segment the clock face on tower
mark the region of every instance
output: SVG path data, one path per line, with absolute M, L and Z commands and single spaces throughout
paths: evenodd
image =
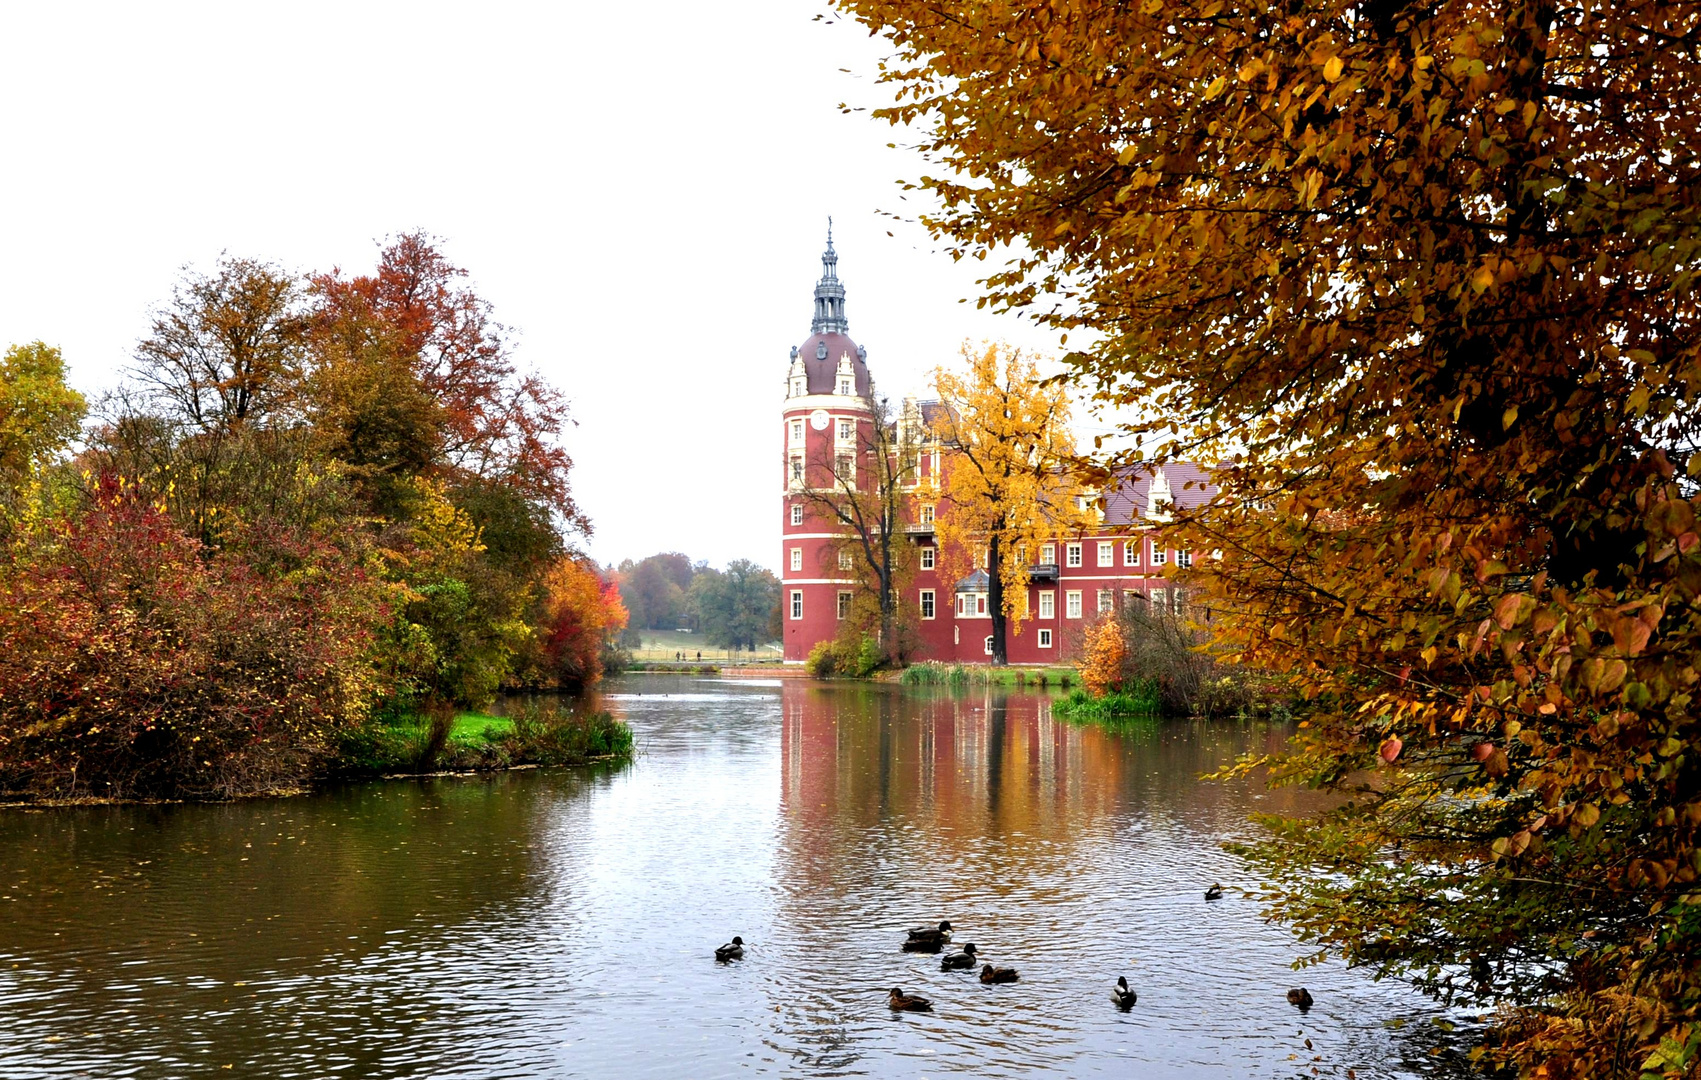
M 817 409 L 810 415 L 810 422 L 813 429 L 818 430 L 824 430 L 828 427 L 830 420 L 829 414 L 824 410 Z

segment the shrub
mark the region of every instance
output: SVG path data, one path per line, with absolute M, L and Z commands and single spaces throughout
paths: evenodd
M 38 537 L 30 557 L 0 567 L 0 789 L 46 797 L 227 797 L 292 787 L 304 782 L 333 750 L 338 732 L 363 716 L 380 688 L 367 654 L 374 626 L 385 616 L 378 587 L 349 555 L 310 535 L 278 528 L 240 554 L 230 549 L 211 553 L 177 527 L 159 507 L 111 477 L 99 481 L 87 507 Z
M 547 765 L 576 764 L 597 758 L 630 756 L 633 749 L 633 737 L 630 727 L 604 711 L 582 711 L 563 710 L 556 706 L 528 702 L 512 716 L 513 728 L 505 739 L 514 762 Z

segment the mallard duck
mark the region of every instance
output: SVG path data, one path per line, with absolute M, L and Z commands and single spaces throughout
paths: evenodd
M 1125 977 L 1119 977 L 1111 992 L 1111 998 L 1116 1005 L 1124 1011 L 1131 1009 L 1137 1001 L 1137 993 L 1129 988 Z
M 908 937 L 903 947 L 904 951 L 938 952 L 944 944 L 951 942 L 952 928 L 949 921 L 942 921 L 936 926 L 908 930 Z
M 742 938 L 734 935 L 730 943 L 715 948 L 715 960 L 723 962 L 733 960 L 742 959 L 744 954 Z
M 987 984 L 1000 983 L 1012 983 L 1019 980 L 1019 973 L 1014 968 L 996 968 L 989 964 L 985 964 L 981 970 L 979 977 L 980 981 Z
M 976 947 L 973 943 L 968 943 L 963 948 L 961 952 L 950 954 L 941 958 L 940 964 L 941 970 L 964 969 L 972 969 L 976 961 L 975 957 Z
M 1286 994 L 1288 1002 L 1302 1010 L 1308 1010 L 1314 1004 L 1312 996 L 1306 988 L 1300 987 L 1290 989 Z
M 894 1011 L 931 1011 L 932 1007 L 931 1002 L 924 998 L 918 996 L 906 995 L 901 988 L 895 987 L 889 991 L 888 1004 L 890 1009 Z
M 1222 898 L 1224 891 L 1220 884 L 1214 884 L 1205 891 L 1204 898 L 1208 901 L 1214 901 Z

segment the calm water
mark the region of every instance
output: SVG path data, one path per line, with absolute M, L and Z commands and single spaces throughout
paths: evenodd
M 0 1077 L 499 1077 L 946 1076 L 1381 1077 L 1427 1075 L 1435 1011 L 1407 988 L 1332 966 L 1290 972 L 1297 945 L 1241 897 L 1204 903 L 1205 885 L 1237 882 L 1237 865 L 1217 848 L 1256 809 L 1291 807 L 1300 796 L 1198 781 L 1197 775 L 1246 749 L 1277 745 L 1283 733 L 1264 726 L 1165 724 L 1121 736 L 1052 721 L 1045 698 L 647 677 L 612 685 L 607 702 L 636 728 L 641 755 L 629 768 L 366 784 L 307 798 L 236 805 L 0 812 Z M 898 949 L 904 928 L 947 918 L 993 962 L 1019 968 L 1022 982 L 993 988 Z M 934 999 L 933 1015 L 890 1015 L 883 992 L 894 984 Z M 715 965 L 710 950 L 737 932 L 750 943 L 743 963 Z M 1107 1000 L 1115 976 L 1126 973 L 1141 997 L 1128 1015 Z M 1318 1003 L 1303 1017 L 1283 997 L 1300 980 Z

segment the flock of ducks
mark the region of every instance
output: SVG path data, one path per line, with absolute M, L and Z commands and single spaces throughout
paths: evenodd
M 968 942 L 961 950 L 939 957 L 940 971 L 971 971 L 980 963 L 980 981 L 988 984 L 1013 983 L 1023 977 L 1013 968 L 994 968 L 976 956 L 975 942 Z M 941 952 L 951 941 L 951 920 L 947 918 L 934 927 L 918 927 L 909 932 L 901 948 L 906 952 Z M 886 1006 L 894 1012 L 931 1012 L 935 1005 L 926 998 L 903 992 L 902 986 L 894 986 L 886 997 Z M 1128 987 L 1128 976 L 1119 975 L 1111 989 L 1111 1002 L 1124 1012 L 1134 1008 L 1141 996 Z M 729 943 L 714 950 L 714 958 L 723 963 L 743 958 L 743 937 L 733 937 Z M 1311 1008 L 1311 992 L 1302 985 L 1288 991 L 1288 1003 L 1303 1012 Z M 1222 884 L 1214 884 L 1203 893 L 1206 900 L 1221 900 L 1224 892 Z
M 980 962 L 979 980 L 985 984 L 1017 983 L 1020 977 L 1016 969 L 984 963 L 978 958 L 976 944 L 966 942 L 960 951 L 941 956 L 940 966 L 943 971 L 972 970 Z M 901 948 L 903 952 L 940 953 L 951 941 L 953 929 L 949 920 L 942 920 L 934 927 L 923 927 L 909 930 Z M 893 987 L 887 996 L 890 1010 L 923 1012 L 932 1010 L 932 1003 L 926 998 L 905 993 L 901 987 Z M 1119 976 L 1110 992 L 1111 1001 L 1122 1011 L 1129 1011 L 1137 1003 L 1137 993 L 1129 987 L 1125 976 Z M 721 962 L 743 959 L 744 953 L 742 937 L 734 936 L 730 942 L 714 950 L 715 959 Z M 1287 992 L 1287 1001 L 1302 1011 L 1308 1010 L 1315 1002 L 1306 987 L 1296 987 Z M 1220 884 L 1214 884 L 1204 892 L 1206 901 L 1216 901 L 1224 895 Z

